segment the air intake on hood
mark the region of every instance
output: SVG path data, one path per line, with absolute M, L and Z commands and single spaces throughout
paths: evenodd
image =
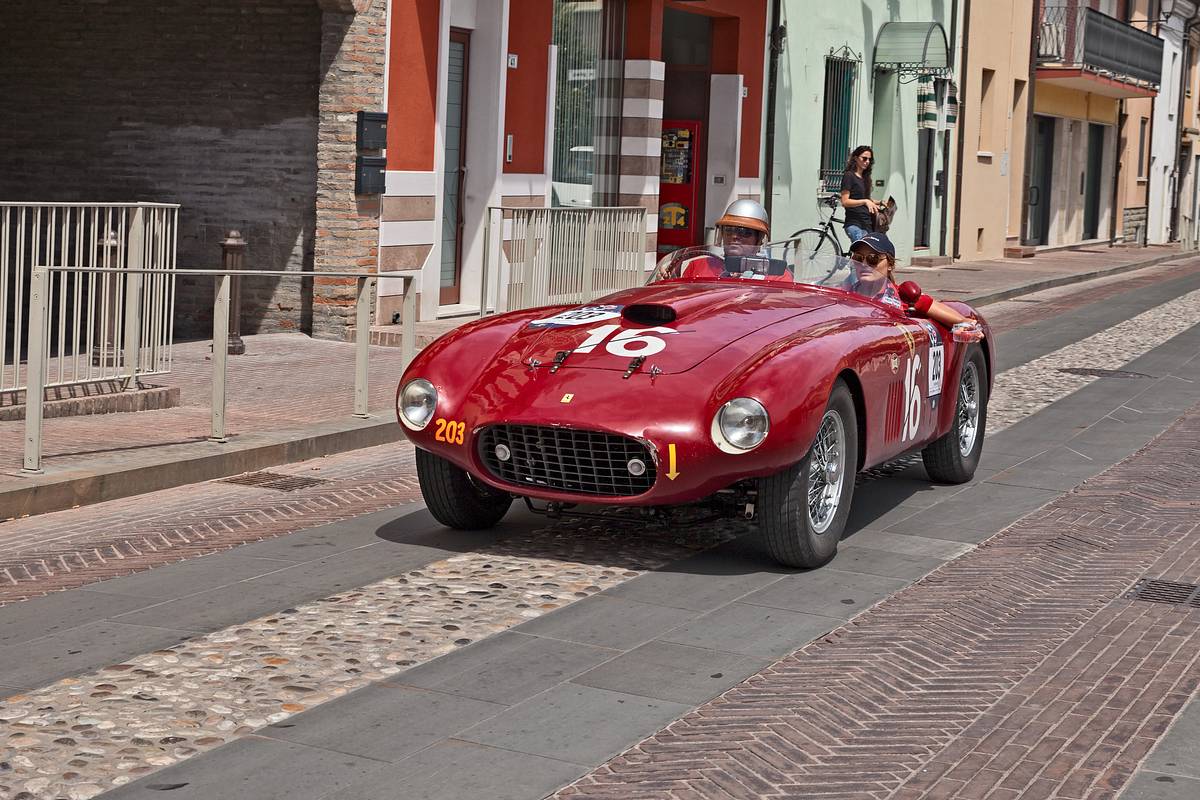
M 677 316 L 675 309 L 667 305 L 653 304 L 633 304 L 625 307 L 622 312 L 622 316 L 629 321 L 640 324 L 657 325 L 675 321 Z

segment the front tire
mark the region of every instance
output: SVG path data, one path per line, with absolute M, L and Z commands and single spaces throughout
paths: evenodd
M 478 530 L 492 528 L 504 517 L 511 505 L 513 497 L 473 481 L 467 472 L 447 460 L 422 449 L 418 448 L 416 452 L 417 475 L 424 500 L 431 515 L 442 524 L 458 530 Z
M 818 568 L 834 557 L 849 514 L 857 470 L 858 432 L 855 407 L 848 387 L 840 380 L 835 383 L 810 450 L 799 463 L 771 476 L 760 479 L 758 496 L 760 533 L 767 550 L 773 558 L 785 566 L 803 568 Z
M 949 431 L 922 450 L 922 457 L 928 476 L 935 482 L 956 484 L 965 483 L 973 478 L 981 456 L 987 415 L 988 389 L 987 370 L 981 347 L 972 343 L 965 355 L 958 388 L 954 421 Z

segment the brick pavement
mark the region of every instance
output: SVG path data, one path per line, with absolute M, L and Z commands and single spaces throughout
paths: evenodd
M 240 433 L 261 432 L 350 416 L 353 410 L 354 344 L 316 340 L 297 334 L 267 334 L 245 337 L 248 354 L 229 358 L 228 377 L 227 428 L 233 441 Z M 44 460 L 48 468 L 85 465 L 98 457 L 110 458 L 114 453 L 204 440 L 209 436 L 212 366 L 209 341 L 176 344 L 171 374 L 147 378 L 147 382 L 179 386 L 182 405 L 178 408 L 45 420 L 43 442 Z M 383 416 L 392 415 L 396 385 L 403 368 L 399 349 L 373 346 L 370 353 L 369 409 Z M 0 484 L 19 482 L 24 431 L 23 421 L 0 422 Z
M 1200 574 L 1200 474 L 1177 466 L 1191 461 L 1200 446 L 1200 407 L 1195 408 L 1164 435 L 1127 460 L 817 641 L 790 655 L 647 739 L 555 795 L 561 797 L 717 798 L 722 797 L 959 798 L 1114 798 L 1200 684 L 1200 610 L 1123 598 L 1139 577 L 1195 582 Z
M 419 498 L 412 446 L 406 442 L 356 451 L 272 469 L 279 474 L 322 478 L 326 483 L 286 493 L 270 489 L 215 482 L 207 482 L 142 496 L 0 524 L 0 605 L 68 589 L 170 563 L 413 502 Z

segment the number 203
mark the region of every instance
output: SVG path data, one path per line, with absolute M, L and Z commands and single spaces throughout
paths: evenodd
M 442 419 L 435 420 L 435 440 L 454 445 L 462 445 L 464 442 L 465 428 L 465 423 Z

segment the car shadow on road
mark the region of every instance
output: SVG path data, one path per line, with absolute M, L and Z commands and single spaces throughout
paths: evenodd
M 648 524 L 637 520 L 637 515 L 598 507 L 577 509 L 596 516 L 553 519 L 531 512 L 518 499 L 498 526 L 487 530 L 461 531 L 442 526 L 424 509 L 387 522 L 376 530 L 377 538 L 399 545 L 439 549 L 451 555 L 471 553 L 518 558 L 547 559 L 638 571 L 666 569 L 716 575 L 768 572 L 784 574 L 803 571 L 775 564 L 758 540 L 757 523 L 737 516 L 703 521 L 704 512 L 696 509 L 694 523 L 682 518 L 671 524 Z M 847 542 L 865 528 L 877 529 L 929 509 L 971 485 L 940 485 L 929 482 L 919 457 L 900 460 L 859 478 L 842 542 Z

